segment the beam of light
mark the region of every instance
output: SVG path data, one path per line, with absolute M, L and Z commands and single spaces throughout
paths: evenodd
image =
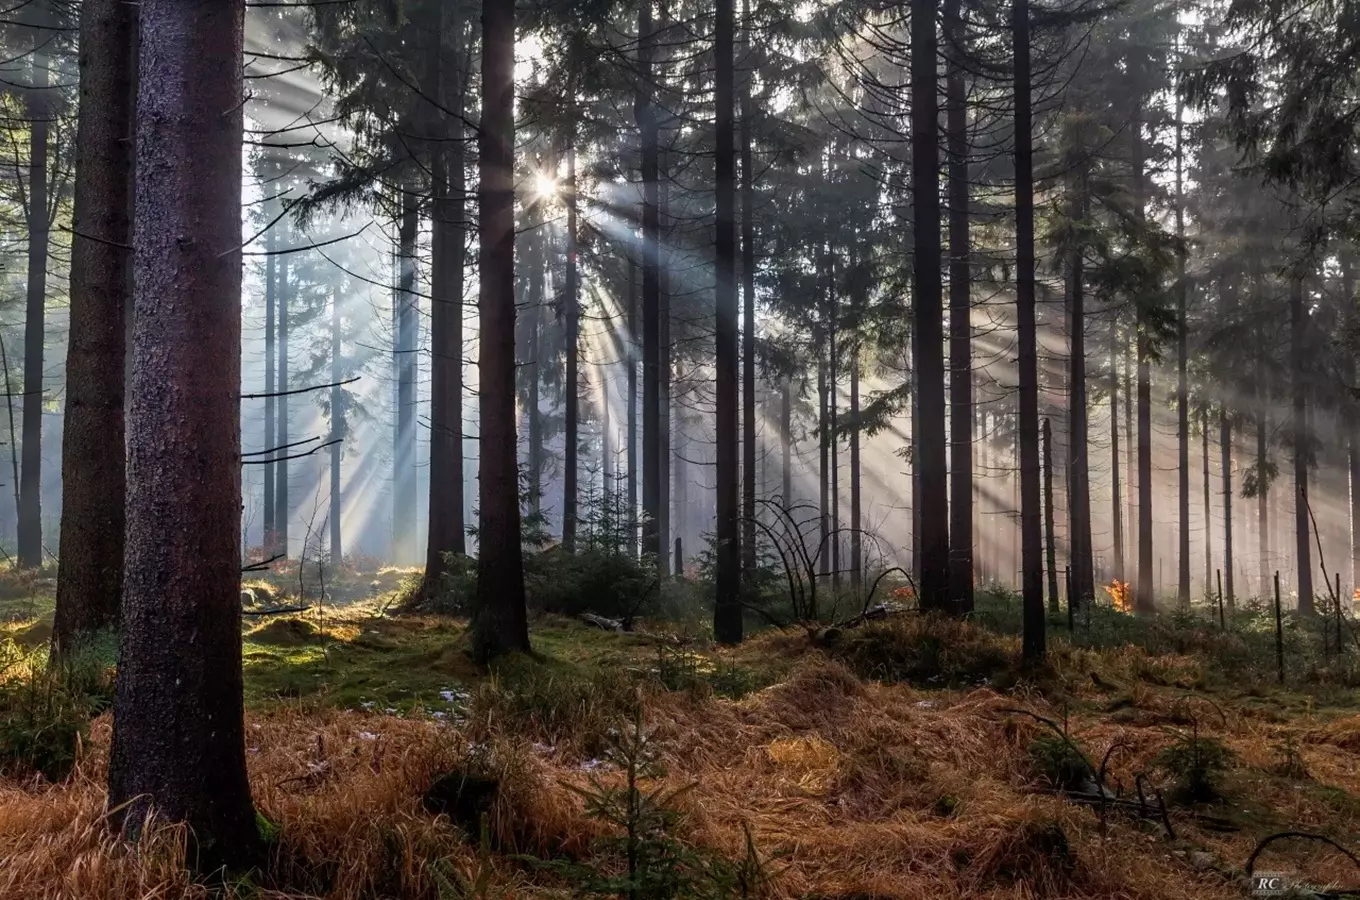
M 550 173 L 540 171 L 533 175 L 532 188 L 535 199 L 542 200 L 550 199 L 556 196 L 559 190 L 559 183 L 557 178 Z

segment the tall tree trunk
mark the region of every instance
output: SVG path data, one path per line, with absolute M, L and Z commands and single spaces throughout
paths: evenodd
M 564 301 L 566 309 L 565 421 L 562 546 L 568 553 L 574 552 L 577 545 L 579 476 L 579 316 L 578 229 L 578 203 L 575 141 L 573 136 L 567 147 L 568 172 L 566 194 L 567 217 L 566 252 L 566 293 Z M 646 419 L 644 411 L 644 433 Z
M 864 560 L 862 537 L 861 444 L 860 430 L 858 426 L 860 414 L 860 353 L 857 342 L 850 369 L 850 419 L 852 427 L 849 433 L 850 472 L 850 497 L 851 583 L 855 596 L 859 596 L 862 588 Z
M 534 251 L 529 261 L 528 312 L 530 319 L 530 359 L 526 361 L 529 372 L 528 426 L 529 486 L 531 509 L 537 516 L 542 513 L 542 487 L 544 464 L 543 418 L 540 408 L 541 403 L 543 315 L 545 292 L 545 271 L 548 254 L 545 247 L 546 238 L 541 229 L 531 244 Z
M 1187 330 L 1188 288 L 1186 280 L 1186 266 L 1184 201 L 1183 103 L 1178 92 L 1176 105 L 1175 148 L 1176 234 L 1181 245 L 1177 250 L 1177 399 L 1178 421 L 1178 515 L 1179 520 L 1178 561 L 1178 602 L 1184 609 L 1190 605 L 1190 525 L 1188 355 Z
M 1135 609 L 1142 615 L 1156 612 L 1153 560 L 1152 486 L 1151 463 L 1152 440 L 1151 427 L 1151 387 L 1150 383 L 1152 347 L 1149 322 L 1144 298 L 1135 298 L 1137 322 L 1137 391 L 1136 395 L 1138 427 L 1137 444 L 1138 486 L 1138 577 L 1135 589 Z M 1141 223 L 1145 217 L 1144 206 L 1146 199 L 1144 145 L 1141 116 L 1135 115 L 1131 128 L 1133 151 L 1135 216 Z
M 1226 406 L 1221 406 L 1219 420 L 1220 434 L 1221 474 L 1223 489 L 1224 536 L 1224 564 L 1225 602 L 1229 610 L 1235 608 L 1234 557 L 1232 517 L 1232 423 Z
M 46 49 L 52 32 L 35 27 L 30 61 L 31 90 L 26 100 L 30 125 L 28 188 L 25 209 L 28 237 L 24 364 L 24 395 L 22 409 L 22 461 L 18 518 L 18 567 L 39 568 L 43 558 L 43 540 L 41 514 L 42 412 L 45 401 L 44 384 L 45 303 L 50 225 L 48 206 L 48 151 L 52 106 L 49 94 L 49 59 Z
M 1121 358 L 1125 396 L 1124 412 L 1125 484 L 1126 527 L 1124 531 L 1126 542 L 1125 549 L 1131 582 L 1136 582 L 1137 536 L 1137 464 L 1136 439 L 1133 423 L 1133 412 L 1136 405 L 1136 394 L 1133 357 L 1135 344 L 1135 339 L 1131 333 L 1126 341 Z
M 716 0 L 715 37 L 715 61 L 716 151 L 715 162 L 716 214 L 716 342 L 716 524 L 717 560 L 714 634 L 719 643 L 732 644 L 741 642 L 743 627 L 741 600 L 740 547 L 738 489 L 740 477 L 738 455 L 738 365 L 736 257 L 737 252 L 736 223 L 734 55 L 734 0 Z
M 1045 656 L 1045 616 L 1043 600 L 1038 398 L 1038 368 L 1036 323 L 1030 37 L 1029 0 L 1012 0 L 1014 72 L 1017 247 L 1017 323 L 1019 350 L 1018 426 L 1022 553 L 1023 657 L 1033 664 Z
M 1086 366 L 1086 322 L 1084 284 L 1084 247 L 1079 241 L 1072 249 L 1068 272 L 1069 330 L 1071 345 L 1069 367 L 1068 475 L 1069 479 L 1069 550 L 1071 562 L 1071 602 L 1078 607 L 1095 603 L 1095 589 L 1089 470 L 1087 377 Z M 1084 223 L 1088 214 L 1088 174 L 1083 170 L 1077 177 L 1077 195 L 1074 202 L 1074 220 Z
M 271 558 L 276 554 L 278 525 L 276 510 L 275 457 L 277 418 L 276 386 L 277 344 L 276 328 L 277 314 L 277 266 L 274 254 L 277 249 L 277 230 L 271 226 L 266 233 L 266 251 L 270 254 L 266 259 L 265 290 L 266 310 L 265 333 L 265 374 L 264 428 L 263 483 L 263 519 L 262 548 L 265 558 Z M 267 204 L 266 214 L 272 221 L 275 211 Z
M 839 342 L 834 312 L 830 340 L 828 412 L 830 468 L 829 472 L 830 502 L 829 506 L 830 564 L 833 597 L 838 596 L 841 582 L 839 488 L 840 484 L 839 456 L 838 405 L 839 364 L 838 353 Z M 837 302 L 833 292 L 831 300 L 833 310 L 837 309 Z M 831 283 L 834 293 L 834 279 Z
M 342 378 L 342 343 L 340 301 L 340 294 L 333 290 L 331 300 L 331 369 L 330 422 L 331 427 L 329 524 L 330 532 L 330 557 L 332 566 L 339 566 L 343 560 L 342 521 L 343 510 L 341 464 L 346 433 L 343 388 L 338 385 Z
M 153 809 L 160 819 L 187 823 L 200 869 L 260 863 L 260 837 L 246 773 L 239 594 L 241 489 L 240 398 L 240 344 L 243 1 L 188 5 L 179 0 L 141 0 L 142 50 L 138 109 L 132 405 L 128 423 L 127 534 L 120 649 L 108 786 L 110 822 L 136 839 Z M 205 346 L 231 352 L 203 353 Z
M 439 590 L 445 570 L 444 553 L 465 554 L 462 392 L 463 337 L 462 328 L 465 252 L 463 127 L 461 119 L 466 88 L 462 75 L 463 25 L 456 3 L 452 30 L 457 50 L 454 61 L 457 72 L 450 98 L 443 63 L 443 16 L 435 14 L 432 67 L 438 108 L 433 112 L 436 140 L 432 144 L 433 205 L 431 218 L 430 323 L 431 373 L 429 503 L 424 592 L 429 594 Z M 537 306 L 530 313 L 535 342 L 537 338 Z M 441 108 L 451 101 L 454 115 L 445 115 Z M 537 405 L 531 405 L 529 416 L 537 416 Z
M 914 244 L 912 290 L 914 323 L 917 334 L 915 364 L 920 432 L 913 437 L 920 469 L 920 494 L 912 504 L 920 508 L 921 536 L 919 603 L 923 609 L 946 610 L 951 608 L 947 433 L 946 426 L 939 181 L 937 41 L 936 28 L 938 0 L 911 0 L 911 110 L 913 240 Z
M 480 446 L 478 571 L 475 608 L 471 628 L 474 657 L 482 662 L 511 651 L 529 651 L 518 482 L 515 381 L 515 296 L 514 123 L 515 5 L 498 0 L 482 0 L 481 118 L 479 134 L 479 307 L 480 325 L 479 376 L 479 440 Z M 574 360 L 574 345 L 568 351 Z
M 1203 495 L 1205 546 L 1205 594 L 1210 594 L 1215 585 L 1213 561 L 1211 490 L 1210 447 L 1210 426 L 1208 405 L 1206 403 L 1201 409 L 1202 451 L 1203 461 Z
M 289 397 L 285 394 L 289 389 L 289 289 L 287 256 L 280 256 L 276 264 L 276 297 L 278 321 L 277 328 L 278 349 L 276 387 L 278 394 L 275 405 L 277 418 L 276 439 L 281 448 L 289 444 Z M 275 503 L 276 553 L 286 556 L 289 551 L 289 519 L 290 515 L 288 450 L 280 450 L 273 465 L 275 470 Z M 283 243 L 290 243 L 286 235 Z
M 643 0 L 638 6 L 638 92 L 636 100 L 636 117 L 641 137 L 642 221 L 642 315 L 643 396 L 642 423 L 643 515 L 642 548 L 644 555 L 652 555 L 658 568 L 664 566 L 667 553 L 660 530 L 662 491 L 662 431 L 665 424 L 661 416 L 660 270 L 659 159 L 659 136 L 656 107 L 654 102 L 653 63 L 657 39 L 651 0 Z
M 830 577 L 830 557 L 828 545 L 830 537 L 830 442 L 829 395 L 826 360 L 821 360 L 818 366 L 818 400 L 819 472 L 818 535 L 817 556 L 818 574 L 824 582 Z
M 1360 590 L 1360 410 L 1353 396 L 1348 398 L 1343 408 L 1347 447 L 1347 462 L 1349 486 L 1348 518 L 1350 533 L 1351 588 L 1353 593 Z M 1343 297 L 1344 321 L 1350 330 L 1356 326 L 1357 310 L 1356 278 L 1353 259 L 1348 253 L 1343 259 Z M 1356 386 L 1357 370 L 1354 354 L 1347 356 L 1347 384 Z M 1258 501 L 1261 514 L 1261 554 L 1263 561 L 1267 550 L 1265 533 L 1264 502 Z M 1262 427 L 1260 440 L 1264 441 L 1264 431 Z M 1263 398 L 1259 407 L 1264 410 Z
M 1125 579 L 1125 558 L 1122 493 L 1120 469 L 1119 388 L 1117 361 L 1119 357 L 1118 330 L 1117 320 L 1111 319 L 1109 336 L 1109 368 L 1111 459 L 1113 558 L 1113 579 L 1122 583 Z
M 965 74 L 963 59 L 966 38 L 960 0 L 946 0 L 944 7 L 944 28 L 946 40 L 946 116 L 949 204 L 950 432 L 950 483 L 949 582 L 951 599 L 960 614 L 971 612 L 974 604 L 973 457 L 973 432 L 970 210 L 968 143 Z
M 125 454 L 109 450 L 125 446 L 123 369 L 125 356 L 124 316 L 128 298 L 130 258 L 124 247 L 131 244 L 130 210 L 133 119 L 133 43 L 136 20 L 131 7 L 119 0 L 89 0 L 81 6 L 80 97 L 70 289 L 70 317 L 66 373 L 66 406 L 62 454 L 62 504 L 60 544 L 65 563 L 59 568 L 52 645 L 55 656 L 117 626 L 122 587 L 125 514 Z
M 1256 448 L 1258 473 L 1257 500 L 1258 562 L 1258 579 L 1262 596 L 1271 580 L 1270 565 L 1271 542 L 1270 537 L 1270 519 L 1269 510 L 1272 485 L 1270 479 L 1266 478 L 1268 453 L 1269 415 L 1268 407 L 1269 395 L 1266 377 L 1263 368 L 1265 348 L 1263 335 L 1258 334 L 1258 348 L 1255 362 L 1256 376 Z
M 670 570 L 671 499 L 670 490 L 671 435 L 669 424 L 671 420 L 671 300 L 669 274 L 669 253 L 664 251 L 659 268 L 659 345 L 658 362 L 659 420 L 663 427 L 659 429 L 658 521 L 657 525 L 658 541 L 661 550 L 658 572 L 664 577 Z M 668 193 L 665 181 L 663 177 L 659 194 L 659 219 L 665 223 L 668 207 Z M 663 156 L 659 166 L 659 174 L 667 171 Z
M 1293 441 L 1294 477 L 1296 486 L 1295 503 L 1295 518 L 1298 612 L 1311 615 L 1314 609 L 1310 538 L 1310 515 L 1308 490 L 1310 434 L 1307 419 L 1308 368 L 1307 323 L 1303 280 L 1301 276 L 1293 276 L 1290 287 L 1291 355 L 1293 410 L 1292 433 Z
M 400 276 L 399 285 L 397 411 L 397 444 L 394 454 L 394 506 L 393 510 L 394 558 L 398 564 L 409 564 L 417 557 L 416 536 L 416 467 L 417 357 L 418 301 L 416 272 L 419 217 L 418 199 L 412 185 L 402 191 L 402 213 L 399 231 Z
M 1048 590 L 1048 609 L 1050 613 L 1058 613 L 1060 608 L 1059 586 L 1056 563 L 1056 544 L 1054 516 L 1052 432 L 1049 418 L 1043 418 L 1041 435 L 1044 476 L 1043 481 L 1046 563 Z
M 741 270 L 744 320 L 742 329 L 743 341 L 742 357 L 743 503 L 742 555 L 743 567 L 750 574 L 757 566 L 756 533 L 756 446 L 755 383 L 756 379 L 755 288 L 754 169 L 752 142 L 753 124 L 756 112 L 751 95 L 752 69 L 750 23 L 750 0 L 743 0 L 743 48 L 745 55 L 740 83 L 741 142 L 740 155 L 741 185 Z
M 625 462 L 627 469 L 626 498 L 628 513 L 629 541 L 629 554 L 635 556 L 638 551 L 638 482 L 639 478 L 638 439 L 638 377 L 639 325 L 638 318 L 639 266 L 634 262 L 629 263 L 629 275 L 627 322 L 627 347 L 624 355 L 627 365 L 626 406 L 626 457 Z M 538 340 L 535 336 L 535 353 Z

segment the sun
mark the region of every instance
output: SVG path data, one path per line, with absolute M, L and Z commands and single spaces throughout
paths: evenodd
M 555 196 L 558 191 L 559 186 L 556 178 L 549 174 L 544 172 L 534 174 L 533 187 L 535 197 L 539 199 L 547 199 Z

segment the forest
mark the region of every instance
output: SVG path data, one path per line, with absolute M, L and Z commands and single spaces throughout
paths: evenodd
M 0 897 L 4 900 L 566 900 L 838 900 L 1360 897 L 1360 0 L 9 0 L 0 24 L 0 800 Z

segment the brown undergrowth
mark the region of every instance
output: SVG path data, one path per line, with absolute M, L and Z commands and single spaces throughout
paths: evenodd
M 741 656 L 782 655 L 792 671 L 777 684 L 733 702 L 703 690 L 638 689 L 668 785 L 678 788 L 683 840 L 740 859 L 750 833 L 770 875 L 769 897 L 830 900 L 915 900 L 919 898 L 1222 898 L 1243 896 L 1240 867 L 1263 834 L 1286 829 L 1360 835 L 1360 716 L 1265 719 L 1231 702 L 1198 700 L 1189 690 L 1201 675 L 1193 658 L 1150 658 L 1135 649 L 1096 653 L 1059 647 L 1045 672 L 993 677 L 967 670 L 968 686 L 946 690 L 864 680 L 843 662 L 788 637 L 771 636 L 735 652 Z M 567 897 L 570 888 L 522 856 L 588 859 L 605 828 L 587 816 L 578 789 L 622 777 L 590 755 L 600 736 L 520 720 L 513 729 L 474 714 L 466 726 L 296 704 L 247 717 L 248 760 L 256 806 L 279 831 L 271 873 L 231 891 L 238 897 L 435 900 L 465 897 Z M 98 720 L 71 779 L 60 785 L 0 781 L 0 897 L 141 900 L 208 896 L 183 874 L 179 834 L 162 828 L 131 848 L 109 836 L 102 821 L 108 717 Z M 1221 803 L 1209 808 L 1171 808 L 1172 840 L 1160 821 L 1107 816 L 1046 791 L 1029 749 L 1048 727 L 1015 707 L 1058 723 L 1097 765 L 1109 752 L 1108 779 L 1129 794 L 1140 772 L 1152 788 L 1169 784 L 1157 754 L 1190 730 L 1222 740 L 1234 756 Z M 486 841 L 422 809 L 422 795 L 442 773 L 474 769 L 503 786 L 485 817 Z M 1298 872 L 1317 882 L 1356 883 L 1360 875 L 1327 848 L 1280 844 L 1260 864 Z M 919 663 L 879 635 L 879 674 L 889 676 L 894 655 Z M 1017 649 L 1000 637 L 983 654 L 989 667 Z M 1233 828 L 1225 831 L 1195 817 L 1204 811 Z M 1281 756 L 1297 762 L 1282 776 Z

